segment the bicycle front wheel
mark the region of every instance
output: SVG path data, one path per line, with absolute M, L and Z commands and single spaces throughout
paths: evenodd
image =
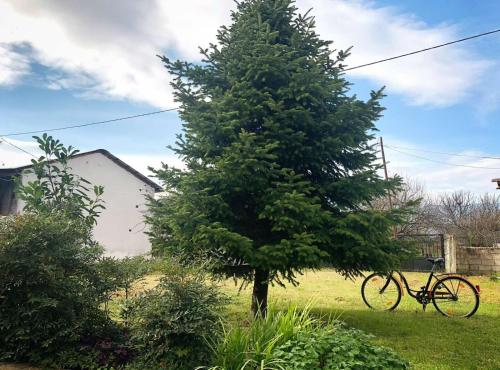
M 449 317 L 470 317 L 477 311 L 479 304 L 479 294 L 474 286 L 467 280 L 461 277 L 455 276 L 450 276 L 439 280 L 435 285 L 432 291 L 432 302 L 436 309 L 442 314 Z
M 364 280 L 361 289 L 362 297 L 366 305 L 374 310 L 387 311 L 394 310 L 398 305 L 401 299 L 402 294 L 400 286 L 393 276 L 384 276 L 383 274 L 373 273 Z

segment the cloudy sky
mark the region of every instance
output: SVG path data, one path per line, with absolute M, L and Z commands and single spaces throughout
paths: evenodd
M 198 46 L 205 46 L 214 41 L 217 28 L 229 21 L 229 12 L 234 6 L 233 0 L 122 0 L 118 2 L 91 0 L 0 0 L 0 135 L 98 121 L 174 107 L 168 75 L 155 55 L 162 54 L 195 62 L 199 60 Z M 500 33 L 437 50 L 348 72 L 347 77 L 353 84 L 353 93 L 365 98 L 371 90 L 386 85 L 388 97 L 384 101 L 387 111 L 378 126 L 386 144 L 390 172 L 417 179 L 433 192 L 463 189 L 479 192 L 493 191 L 492 177 L 500 177 L 500 160 L 482 157 L 500 157 Z M 334 40 L 336 48 L 354 47 L 348 65 L 353 66 L 499 28 L 500 1 L 492 0 L 473 2 L 466 0 L 422 2 L 418 0 L 396 1 L 297 0 L 297 5 L 303 11 L 312 7 L 317 19 L 318 29 L 323 38 Z M 148 165 L 158 166 L 161 162 L 180 164 L 166 148 L 181 130 L 181 122 L 173 112 L 107 125 L 56 132 L 56 137 L 83 150 L 107 149 L 144 173 Z M 0 143 L 0 168 L 18 165 L 30 161 L 27 154 L 4 143 Z M 29 135 L 8 137 L 12 143 L 29 152 L 37 153 Z

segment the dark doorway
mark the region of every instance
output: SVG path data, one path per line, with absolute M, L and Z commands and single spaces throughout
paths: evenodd
M 0 175 L 0 215 L 4 216 L 12 214 L 16 212 L 17 207 L 15 193 L 15 184 L 11 176 L 6 176 Z

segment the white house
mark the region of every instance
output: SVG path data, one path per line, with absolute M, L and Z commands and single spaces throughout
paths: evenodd
M 93 151 L 80 153 L 68 160 L 72 173 L 89 181 L 94 185 L 102 185 L 104 189 L 103 199 L 106 207 L 98 219 L 94 232 L 95 239 L 105 248 L 107 255 L 120 257 L 143 254 L 150 251 L 150 244 L 146 233 L 146 226 L 144 222 L 144 216 L 147 210 L 146 195 L 153 195 L 161 190 L 160 186 L 107 151 L 100 149 Z M 0 169 L 0 215 L 6 215 L 20 213 L 23 208 L 23 202 L 16 199 L 12 177 L 17 176 L 22 176 L 23 184 L 34 179 L 34 174 L 29 173 L 30 166 L 9 169 Z

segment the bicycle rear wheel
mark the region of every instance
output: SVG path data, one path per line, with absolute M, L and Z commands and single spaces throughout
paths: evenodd
M 367 306 L 375 310 L 386 311 L 394 310 L 398 305 L 401 299 L 402 294 L 400 286 L 393 276 L 388 277 L 378 273 L 373 273 L 364 280 L 362 285 L 361 290 L 363 300 Z
M 436 309 L 442 314 L 448 317 L 470 317 L 477 311 L 479 304 L 479 294 L 474 286 L 469 281 L 464 278 L 456 276 L 450 276 L 439 280 L 435 285 L 432 291 L 432 302 Z

